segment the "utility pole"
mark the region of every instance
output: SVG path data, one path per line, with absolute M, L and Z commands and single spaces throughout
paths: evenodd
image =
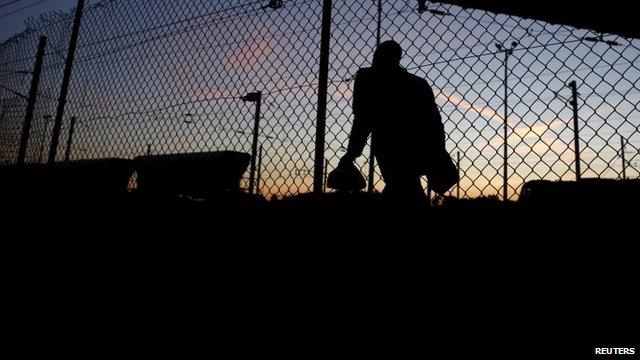
M 251 161 L 250 171 L 249 188 L 249 194 L 254 194 L 255 177 L 256 167 L 256 163 L 258 152 L 258 139 L 260 131 L 261 102 L 262 95 L 263 94 L 259 91 L 250 93 L 240 99 L 244 101 L 249 102 L 256 103 L 253 134 Z
M 71 116 L 71 120 L 68 134 L 66 150 L 65 155 L 65 162 L 68 162 L 70 159 L 70 155 L 72 146 L 75 127 L 76 121 L 76 116 L 72 117 Z
M 33 118 L 39 85 L 42 67 L 45 51 L 47 39 L 45 36 L 41 36 L 39 42 L 32 78 L 26 111 L 25 119 L 22 130 L 21 139 L 19 146 L 17 164 L 22 166 L 25 162 L 26 154 L 30 135 L 30 131 Z
M 569 86 L 571 87 L 572 93 L 572 98 L 571 103 L 573 110 L 574 141 L 575 163 L 575 171 L 576 181 L 581 181 L 581 171 L 580 148 L 579 136 L 578 99 L 577 84 L 575 80 L 570 82 Z
M 369 158 L 368 181 L 368 193 L 372 194 L 374 190 L 375 162 L 375 158 L 374 151 L 375 145 L 373 135 L 371 138 L 371 142 Z M 376 46 L 376 48 L 380 45 L 381 41 L 381 32 L 382 10 L 382 0 L 377 0 L 378 9 L 377 10 L 378 15 L 377 20 Z
M 317 114 L 316 133 L 313 192 L 317 195 L 322 194 L 323 184 L 323 172 L 325 145 L 326 120 L 328 89 L 328 78 L 330 49 L 332 10 L 332 0 L 323 0 L 323 8 L 321 38 L 319 73 Z
M 508 62 L 509 57 L 513 54 L 514 49 L 519 45 L 515 41 L 511 43 L 511 48 L 507 48 L 501 44 L 495 44 L 499 52 L 503 52 L 505 56 L 504 61 L 504 111 L 503 134 L 504 138 L 503 157 L 504 162 L 503 169 L 503 200 L 508 202 L 508 110 L 508 75 L 509 71 Z
M 72 72 L 75 54 L 84 7 L 84 0 L 78 0 L 76 8 L 75 17 L 68 51 L 66 61 L 59 100 L 57 109 L 48 159 L 48 163 L 51 164 L 55 162 L 62 123 Z
M 625 155 L 625 140 L 623 136 L 621 135 L 620 134 L 621 148 L 622 170 L 622 179 L 625 180 L 627 179 L 626 172 L 626 164 L 627 166 Z

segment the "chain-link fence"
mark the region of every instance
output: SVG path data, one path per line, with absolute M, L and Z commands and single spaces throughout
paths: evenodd
M 352 120 L 352 79 L 358 68 L 369 66 L 377 40 L 395 39 L 406 49 L 403 64 L 409 71 L 427 79 L 433 88 L 444 119 L 448 150 L 459 163 L 462 181 L 452 194 L 467 197 L 502 195 L 505 179 L 505 123 L 508 198 L 516 199 L 523 182 L 534 179 L 575 179 L 575 136 L 571 81 L 577 81 L 578 134 L 583 177 L 638 178 L 640 157 L 640 40 L 596 34 L 586 30 L 429 2 L 428 8 L 419 10 L 417 0 L 334 1 L 332 18 L 326 142 L 326 169 L 334 169 L 346 147 Z M 279 197 L 312 190 L 322 13 L 322 2 L 310 0 L 270 1 L 189 1 L 99 0 L 85 8 L 57 160 L 63 160 L 71 116 L 77 119 L 70 153 L 71 159 L 130 158 L 143 154 L 186 153 L 222 150 L 251 152 L 255 105 L 239 98 L 253 91 L 262 91 L 259 143 L 261 150 L 260 193 Z M 7 164 L 16 161 L 26 102 L 19 94 L 27 94 L 39 35 L 44 34 L 49 39 L 27 159 L 28 163 L 46 161 L 74 13 L 55 13 L 28 22 L 29 30 L 0 45 L 0 159 Z M 368 174 L 368 156 L 357 160 L 364 173 Z M 385 187 L 378 172 L 374 176 L 376 190 Z

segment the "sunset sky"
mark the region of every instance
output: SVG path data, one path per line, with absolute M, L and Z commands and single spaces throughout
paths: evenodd
M 264 9 L 248 0 L 199 2 L 197 6 L 187 1 L 125 2 L 103 1 L 87 9 L 79 44 L 67 114 L 78 116 L 80 123 L 75 137 L 74 158 L 91 158 L 113 156 L 132 158 L 145 152 L 149 144 L 156 154 L 230 149 L 249 152 L 253 107 L 236 98 L 257 89 L 264 92 L 261 140 L 265 150 L 262 193 L 284 195 L 310 191 L 314 148 L 321 5 L 318 1 L 289 0 L 281 10 Z M 432 5 L 452 15 L 417 14 L 414 1 L 385 1 L 381 39 L 396 39 L 406 51 L 403 66 L 432 83 L 448 135 L 447 148 L 454 158 L 461 152 L 462 193 L 469 197 L 498 194 L 502 186 L 502 147 L 504 54 L 496 54 L 495 43 L 520 42 L 509 62 L 509 173 L 510 197 L 515 198 L 524 181 L 542 178 L 553 180 L 574 178 L 572 110 L 561 97 L 571 97 L 567 83 L 575 79 L 579 86 L 583 177 L 619 178 L 622 165 L 619 157 L 620 135 L 627 140 L 628 176 L 638 178 L 638 150 L 640 146 L 640 68 L 636 60 L 640 55 L 640 41 L 609 36 L 622 45 L 617 47 L 581 40 L 586 36 L 595 36 L 589 31 L 450 6 Z M 376 7 L 371 2 L 334 1 L 327 132 L 327 155 L 332 169 L 337 164 L 351 127 L 352 77 L 359 67 L 369 66 L 376 39 Z M 62 66 L 62 57 L 47 56 L 41 92 L 51 96 L 39 100 L 38 117 L 54 112 Z M 15 44 L 5 44 L 0 53 L 0 64 L 22 58 L 9 50 L 12 46 L 32 50 L 35 34 Z M 0 83 L 26 93 L 25 81 L 0 76 Z M 2 24 L 2 38 L 21 27 L 12 16 L 12 23 Z M 3 72 L 31 66 L 32 60 L 2 65 Z M 30 157 L 36 159 L 41 137 L 33 136 Z M 52 36 L 54 49 L 64 49 L 66 36 Z M 64 32 L 65 22 L 45 29 L 50 32 Z M 35 134 L 48 131 L 43 120 L 33 130 Z M 20 123 L 18 110 L 4 126 Z M 54 9 L 72 7 L 72 1 L 59 1 Z M 52 3 L 32 10 L 54 10 Z M 366 173 L 367 158 L 357 160 Z

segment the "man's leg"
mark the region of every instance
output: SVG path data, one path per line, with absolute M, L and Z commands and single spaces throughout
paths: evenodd
M 408 207 L 428 207 L 428 199 L 422 186 L 420 176 L 412 174 L 393 173 L 395 174 L 388 174 L 385 178 L 385 188 L 383 193 L 386 200 L 395 206 Z

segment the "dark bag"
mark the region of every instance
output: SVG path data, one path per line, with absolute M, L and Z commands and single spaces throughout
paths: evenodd
M 358 169 L 353 163 L 345 166 L 340 166 L 334 170 L 328 175 L 327 186 L 332 189 L 340 191 L 360 191 L 366 187 L 366 183 L 365 179 Z
M 443 196 L 448 191 L 460 181 L 459 172 L 455 164 L 446 150 L 436 152 L 439 154 L 430 161 L 430 163 L 427 167 L 427 176 L 429 187 L 439 195 Z

